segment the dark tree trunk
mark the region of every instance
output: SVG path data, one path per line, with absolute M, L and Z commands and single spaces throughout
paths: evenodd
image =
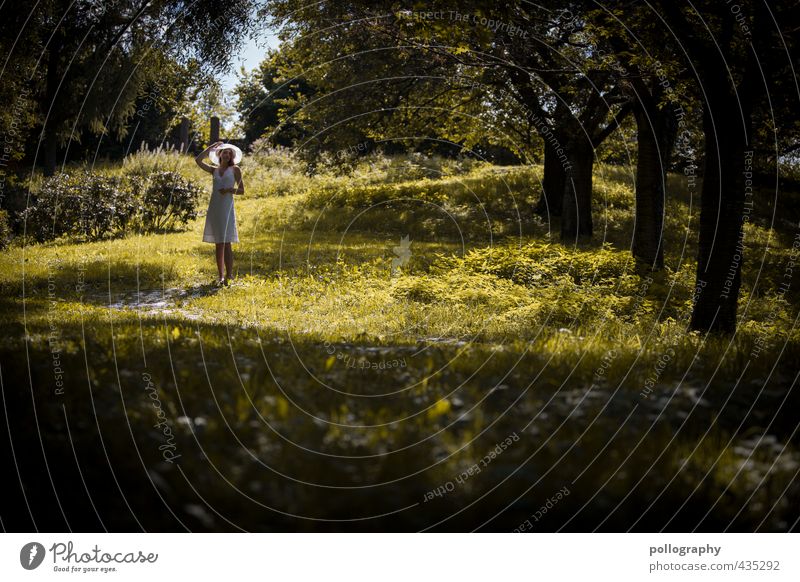
M 59 86 L 62 81 L 59 74 L 60 50 L 63 43 L 60 34 L 56 33 L 50 42 L 50 46 L 48 51 L 46 81 L 42 109 L 45 118 L 43 130 L 44 152 L 44 176 L 51 176 L 55 173 L 57 162 L 58 132 L 57 104 L 56 102 Z
M 740 109 L 735 94 L 711 97 L 712 108 L 707 104 L 704 113 L 705 163 L 701 199 L 698 259 L 695 300 L 689 329 L 707 332 L 733 333 L 736 327 L 737 306 L 741 280 L 743 219 L 744 203 L 744 171 L 747 136 L 741 125 L 742 115 L 749 124 L 749 114 Z
M 736 332 L 737 307 L 741 281 L 745 187 L 744 170 L 754 161 L 746 156 L 751 149 L 753 104 L 756 96 L 767 81 L 761 65 L 756 60 L 756 46 L 765 41 L 772 17 L 767 4 L 762 2 L 753 3 L 753 21 L 747 33 L 738 25 L 733 12 L 714 13 L 720 16 L 719 33 L 712 32 L 713 44 L 702 40 L 692 31 L 679 3 L 663 0 L 657 2 L 660 10 L 672 24 L 686 47 L 689 59 L 698 65 L 697 76 L 703 97 L 704 167 L 700 209 L 697 271 L 690 330 L 728 334 Z
M 592 177 L 594 158 L 594 149 L 589 143 L 571 144 L 568 153 L 569 165 L 566 171 L 565 184 L 563 192 L 563 200 L 561 226 L 561 242 L 577 242 L 580 237 L 591 237 L 593 229 L 591 206 L 592 200 Z
M 545 217 L 558 216 L 562 216 L 562 201 L 563 199 L 566 175 L 563 161 L 560 157 L 555 147 L 550 144 L 548 140 L 544 141 L 544 163 L 543 192 L 535 209 L 536 213 Z
M 652 97 L 648 94 L 641 94 L 635 106 L 634 113 L 637 125 L 637 165 L 635 187 L 635 219 L 632 248 L 632 252 L 635 259 L 654 270 L 662 270 L 664 265 L 663 240 L 664 207 L 666 192 L 666 172 L 674 143 L 676 128 L 674 115 L 668 110 L 660 110 Z

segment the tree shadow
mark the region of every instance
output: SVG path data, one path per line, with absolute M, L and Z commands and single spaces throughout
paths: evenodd
M 596 388 L 597 398 L 582 399 L 584 378 L 566 366 L 573 388 L 561 389 L 556 370 L 531 389 L 531 379 L 544 364 L 548 354 L 506 354 L 479 347 L 460 357 L 458 346 L 435 346 L 400 367 L 351 369 L 335 353 L 344 352 L 359 361 L 393 357 L 391 345 L 380 350 L 294 338 L 289 342 L 280 332 L 205 324 L 168 316 L 162 321 L 121 319 L 112 326 L 102 319 L 58 322 L 59 349 L 54 353 L 45 320 L 31 326 L 24 358 L 22 343 L 0 345 L 0 369 L 5 407 L 2 455 L 17 469 L 28 500 L 14 483 L 3 513 L 4 527 L 11 531 L 30 529 L 32 514 L 38 527 L 55 530 L 194 531 L 413 531 L 428 527 L 451 531 L 512 531 L 566 484 L 571 495 L 539 525 L 550 532 L 569 522 L 571 528 L 624 530 L 641 515 L 633 510 L 647 505 L 653 490 L 668 483 L 682 454 L 709 425 L 711 411 L 680 432 L 674 448 L 676 414 L 665 414 L 640 448 L 629 447 L 651 422 L 647 414 L 630 415 L 636 399 Z M 735 498 L 717 505 L 707 524 L 728 524 L 749 492 L 744 475 L 727 489 Z M 660 528 L 685 499 L 681 490 L 672 489 L 662 507 L 639 522 L 642 528 Z M 792 522 L 798 511 L 795 504 L 770 513 L 765 529 L 780 529 L 781 520 Z M 752 510 L 738 517 L 734 527 L 744 527 L 763 516 Z M 698 479 L 703 497 L 719 495 L 714 481 Z M 608 509 L 623 501 L 629 509 L 608 520 Z M 618 474 L 618 462 L 630 454 L 624 473 Z M 633 487 L 645 477 L 648 491 Z M 477 464 L 481 473 L 463 474 Z M 662 451 L 664 462 L 652 464 Z

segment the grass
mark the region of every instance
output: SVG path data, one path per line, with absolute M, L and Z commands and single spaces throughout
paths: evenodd
M 13 246 L 0 257 L 0 297 L 5 335 L 0 340 L 4 378 L 23 383 L 27 361 L 41 415 L 54 423 L 43 429 L 53 450 L 64 448 L 59 402 L 80 422 L 93 417 L 113 451 L 143 454 L 155 483 L 135 492 L 133 503 L 152 503 L 153 488 L 191 529 L 344 529 L 350 519 L 356 498 L 366 517 L 420 504 L 399 516 L 356 521 L 356 527 L 513 529 L 566 483 L 574 493 L 547 518 L 546 529 L 715 528 L 786 530 L 796 517 L 798 452 L 793 384 L 800 344 L 797 288 L 777 293 L 792 252 L 793 230 L 781 220 L 768 229 L 773 207 L 766 203 L 746 226 L 739 332 L 731 339 L 685 332 L 695 271 L 697 206 L 680 177 L 671 176 L 665 237 L 667 269 L 648 280 L 635 269 L 629 252 L 634 204 L 627 170 L 600 164 L 596 173 L 595 240 L 573 248 L 557 242 L 557 225 L 532 217 L 541 169 L 459 165 L 417 160 L 375 160 L 347 175 L 302 176 L 288 160 L 255 160 L 245 171 L 249 195 L 236 201 L 241 242 L 236 248 L 238 276 L 231 288 L 215 289 L 211 245 L 201 243 L 202 216 L 186 232 L 78 244 L 65 240 L 30 247 Z M 182 478 L 170 464 L 160 463 L 151 402 L 141 396 L 142 372 L 152 375 L 180 445 Z M 456 477 L 514 431 L 524 437 L 495 460 L 483 474 L 434 503 L 424 502 L 424 493 Z M 168 165 L 199 181 L 208 178 L 185 157 L 141 153 L 127 164 Z M 57 336 L 68 379 L 66 394 L 53 397 L 52 338 Z M 145 511 L 153 529 L 179 529 L 175 517 Z M 396 248 L 410 234 L 410 258 L 398 267 Z M 133 485 L 142 468 L 127 460 L 123 472 Z M 86 381 L 93 391 L 92 410 L 84 398 Z M 119 527 L 130 526 L 130 516 L 121 512 Z M 780 447 L 763 447 L 755 434 Z

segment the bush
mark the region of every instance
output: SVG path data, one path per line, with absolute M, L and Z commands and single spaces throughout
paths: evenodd
M 34 203 L 23 212 L 27 233 L 40 241 L 50 240 L 65 235 L 84 237 L 90 240 L 96 240 L 108 237 L 126 229 L 135 209 L 134 199 L 122 188 L 122 182 L 119 178 L 99 175 L 84 171 L 73 174 L 63 173 L 47 178 L 36 195 Z
M 11 226 L 9 221 L 9 217 L 8 213 L 4 210 L 0 209 L 0 249 L 5 248 L 11 240 L 12 231 Z
M 197 217 L 197 206 L 202 189 L 198 186 L 177 172 L 161 171 L 144 176 L 135 174 L 128 177 L 128 182 L 133 196 L 140 211 L 137 217 L 139 226 L 143 232 L 158 232 L 167 230 L 175 230 Z
M 511 282 L 492 275 L 471 273 L 454 270 L 436 276 L 426 275 L 405 275 L 397 278 L 393 283 L 392 294 L 396 299 L 404 299 L 421 303 L 447 303 L 465 306 L 485 306 L 494 311 L 501 311 L 514 308 L 529 301 L 530 297 L 526 289 Z
M 62 173 L 44 180 L 34 198 L 34 203 L 20 214 L 26 224 L 27 234 L 38 241 L 47 241 L 63 236 L 72 236 L 89 240 L 98 240 L 121 235 L 133 228 L 146 233 L 177 229 L 197 217 L 197 205 L 202 189 L 176 172 L 152 172 L 146 175 L 133 171 L 121 177 L 83 171 L 72 174 Z
M 471 250 L 462 258 L 452 258 L 440 263 L 451 268 L 466 268 L 469 272 L 490 274 L 529 287 L 538 287 L 550 285 L 561 280 L 569 281 L 576 285 L 594 285 L 614 287 L 620 284 L 621 278 L 628 275 L 638 276 L 634 263 L 628 251 L 616 249 L 609 243 L 603 243 L 600 248 L 578 250 L 570 249 L 560 244 L 532 241 L 520 246 L 516 243 Z
M 287 196 L 306 193 L 312 188 L 316 180 L 310 176 L 306 164 L 290 149 L 278 146 L 273 148 L 269 142 L 268 138 L 261 138 L 251 143 L 250 152 L 244 159 L 242 164 L 246 186 L 247 195 L 255 197 Z
M 377 150 L 361 155 L 358 147 L 334 152 L 322 153 L 316 170 L 333 175 L 350 177 L 358 183 L 391 183 L 426 179 L 438 179 L 450 176 L 465 175 L 491 164 L 466 156 L 452 158 L 413 152 L 403 154 L 387 155 Z

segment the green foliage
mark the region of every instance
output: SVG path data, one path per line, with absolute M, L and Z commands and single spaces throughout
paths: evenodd
M 208 286 L 216 272 L 210 246 L 201 242 L 202 220 L 193 220 L 189 231 L 9 249 L 0 256 L 0 297 L 11 307 L 0 314 L 6 335 L 0 341 L 10 377 L 48 378 L 52 371 L 48 339 L 55 321 L 63 344 L 62 362 L 69 371 L 87 369 L 81 342 L 89 341 L 91 386 L 120 388 L 127 395 L 123 412 L 117 389 L 98 389 L 87 404 L 83 374 L 67 374 L 64 399 L 44 399 L 39 414 L 46 432 L 63 420 L 65 403 L 71 418 L 88 418 L 109 433 L 109 451 L 124 460 L 122 436 L 112 428 L 127 423 L 146 443 L 154 422 L 151 400 L 141 395 L 142 345 L 165 411 L 173 415 L 183 471 L 203 487 L 210 502 L 255 529 L 264 525 L 239 507 L 208 473 L 209 456 L 241 487 L 274 503 L 275 489 L 266 491 L 253 453 L 308 481 L 369 486 L 373 481 L 340 456 L 382 455 L 391 449 L 403 462 L 380 468 L 382 479 L 408 477 L 408 467 L 435 468 L 399 481 L 396 492 L 417 504 L 425 492 L 453 479 L 514 430 L 527 425 L 521 441 L 485 470 L 502 470 L 503 463 L 523 468 L 506 482 L 523 492 L 553 464 L 585 471 L 571 494 L 597 500 L 596 482 L 609 482 L 601 493 L 604 504 L 649 503 L 634 486 L 643 477 L 665 491 L 662 498 L 679 507 L 690 489 L 709 507 L 727 490 L 709 518 L 724 523 L 759 523 L 775 492 L 791 488 L 800 458 L 794 436 L 797 395 L 789 389 L 800 353 L 800 333 L 794 325 L 800 303 L 798 290 L 776 293 L 792 256 L 794 225 L 767 228 L 758 214 L 745 226 L 746 261 L 742 274 L 741 324 L 734 338 L 705 337 L 685 331 L 695 273 L 695 249 L 685 180 L 671 175 L 667 217 L 666 268 L 663 273 L 639 273 L 627 248 L 632 229 L 631 181 L 626 169 L 597 165 L 597 217 L 603 217 L 606 242 L 567 247 L 541 235 L 488 242 L 412 239 L 409 262 L 392 270 L 398 237 L 385 237 L 380 223 L 360 232 L 305 228 L 285 219 L 325 188 L 343 205 L 353 189 L 355 205 L 382 195 L 393 204 L 396 187 L 417 196 L 469 197 L 457 184 L 466 182 L 481 201 L 500 196 L 503 178 L 518 199 L 536 184 L 541 168 L 470 168 L 436 180 L 401 159 L 387 161 L 372 175 L 366 161 L 351 174 L 306 176 L 283 151 L 248 156 L 245 177 L 279 175 L 306 190 L 236 200 L 242 242 L 235 249 L 239 277 L 227 289 Z M 136 155 L 125 166 L 98 169 L 118 181 L 178 170 L 188 180 L 208 178 L 184 156 L 165 152 Z M 284 498 L 328 511 L 331 492 L 290 488 Z M 263 437 L 264 418 L 280 433 L 315 451 L 313 462 L 278 439 Z M 781 521 L 796 519 L 796 504 L 778 504 L 763 527 L 781 529 Z M 483 493 L 478 480 L 470 480 L 452 496 L 461 507 Z M 554 436 L 535 456 L 545 467 L 525 465 L 542 434 Z M 185 479 L 165 470 L 160 476 L 182 496 Z M 667 353 L 671 358 L 653 381 L 650 399 L 640 394 Z M 158 446 L 142 446 L 146 462 L 158 467 Z M 545 497 L 564 483 L 560 474 L 543 484 Z M 417 217 L 396 215 L 394 226 L 406 230 Z M 238 387 L 209 397 L 208 384 Z M 639 474 L 617 472 L 621 457 Z M 403 368 L 369 368 L 402 360 Z M 764 429 L 776 409 L 788 411 Z M 14 358 L 26 345 L 31 358 Z M 753 258 L 770 248 L 762 264 Z M 609 433 L 622 439 L 608 447 Z M 362 398 L 390 392 L 393 398 Z M 308 422 L 308 413 L 327 422 Z M 379 509 L 382 498 L 367 499 Z
M 637 128 L 633 116 L 628 116 L 620 125 L 620 127 L 614 132 L 597 148 L 596 153 L 597 160 L 601 162 L 623 166 L 635 167 L 638 153 L 636 135 Z
M 265 58 L 258 67 L 248 74 L 243 74 L 234 90 L 237 99 L 236 108 L 241 118 L 246 141 L 250 143 L 262 138 L 272 145 L 285 146 L 297 145 L 309 136 L 296 122 L 294 118 L 299 109 L 299 103 L 304 99 L 314 95 L 316 89 L 302 76 L 295 77 L 291 72 L 292 64 L 292 52 L 270 50 Z
M 160 146 L 150 149 L 143 143 L 139 150 L 125 157 L 121 165 L 115 164 L 107 168 L 101 168 L 104 173 L 120 175 L 128 175 L 147 176 L 154 172 L 166 170 L 178 172 L 186 176 L 197 177 L 206 174 L 197 167 L 192 157 L 181 153 L 174 148 Z
M 207 141 L 209 129 L 208 115 L 218 111 L 208 107 L 208 103 L 216 96 L 214 78 L 202 70 L 201 65 L 195 61 L 184 64 L 178 62 L 167 54 L 157 53 L 148 55 L 148 60 L 152 60 L 152 69 L 158 72 L 151 76 L 142 87 L 135 103 L 135 112 L 128 124 L 135 126 L 135 134 L 125 141 L 125 153 L 130 149 L 130 140 L 135 145 L 170 143 L 177 143 L 181 118 L 186 115 L 190 122 L 190 133 L 197 142 Z
M 197 207 L 200 196 L 203 191 L 200 187 L 176 172 L 162 171 L 145 176 L 135 175 L 130 176 L 129 181 L 130 190 L 139 207 L 140 211 L 137 217 L 137 224 L 143 232 L 158 232 L 176 230 L 184 226 L 197 216 Z
M 36 194 L 34 203 L 25 210 L 23 215 L 26 225 L 26 232 L 36 240 L 43 241 L 67 235 L 94 240 L 112 236 L 126 228 L 135 211 L 135 203 L 129 193 L 124 190 L 122 180 L 117 177 L 100 175 L 85 171 L 73 173 L 59 173 L 45 180 Z
M 313 187 L 314 181 L 305 171 L 305 163 L 298 159 L 292 150 L 279 146 L 273 148 L 271 140 L 264 138 L 255 141 L 251 146 L 251 151 L 243 163 L 243 178 L 248 196 L 262 197 L 269 196 L 287 196 L 297 194 L 305 194 Z
M 206 73 L 217 72 L 228 65 L 234 51 L 246 34 L 255 15 L 255 5 L 250 1 L 237 2 L 221 11 L 217 0 L 199 0 L 188 5 L 161 0 L 143 3 L 132 0 L 108 2 L 84 2 L 69 6 L 57 0 L 47 0 L 37 4 L 37 9 L 29 12 L 6 11 L 0 21 L 0 42 L 10 66 L 4 71 L 1 95 L 10 106 L 0 117 L 5 127 L 14 127 L 20 147 L 24 141 L 26 131 L 45 124 L 45 139 L 54 145 L 78 139 L 85 132 L 100 136 L 124 136 L 136 126 L 135 118 L 152 90 L 154 99 L 163 103 L 166 111 L 176 105 L 173 96 L 184 102 L 183 86 L 175 93 L 172 86 L 182 84 L 186 79 L 176 78 L 172 74 L 192 62 Z M 151 119 L 147 137 L 153 129 L 169 124 L 169 120 Z M 165 82 L 158 90 L 159 81 Z
M 579 326 L 586 329 L 608 325 L 613 320 L 640 324 L 650 322 L 659 298 L 671 292 L 677 296 L 661 308 L 661 317 L 676 316 L 687 313 L 687 306 L 680 301 L 690 293 L 691 272 L 638 274 L 632 271 L 633 265 L 629 253 L 604 245 L 598 249 L 568 249 L 559 244 L 532 241 L 525 244 L 509 244 L 471 249 L 464 257 L 442 256 L 430 266 L 426 274 L 399 277 L 392 287 L 393 297 L 422 303 L 461 308 L 467 307 L 492 320 L 492 325 L 484 330 L 503 328 L 514 329 L 518 337 L 526 337 L 532 331 L 552 326 Z
M 251 143 L 248 160 L 252 165 L 273 173 L 277 172 L 287 174 L 302 174 L 305 170 L 305 163 L 299 160 L 292 149 L 279 146 L 273 146 L 267 138 L 260 138 Z
M 9 216 L 8 211 L 0 209 L 0 250 L 6 247 L 10 241 L 12 236 L 12 230 Z
M 97 240 L 124 235 L 127 231 L 156 232 L 179 229 L 197 216 L 197 206 L 202 189 L 178 172 L 162 171 L 143 173 L 143 165 L 133 165 L 123 173 L 110 174 L 83 170 L 60 173 L 45 179 L 38 185 L 31 205 L 20 215 L 25 222 L 28 235 L 41 242 L 65 236 L 88 240 Z
M 397 298 L 423 303 L 439 303 L 444 302 L 464 308 L 487 308 L 491 310 L 504 311 L 515 307 L 527 299 L 527 293 L 509 281 L 503 280 L 493 275 L 477 273 L 461 273 L 453 271 L 440 276 L 430 275 L 413 275 L 398 278 L 392 289 L 392 295 Z
M 576 250 L 567 248 L 560 244 L 533 241 L 521 246 L 506 245 L 472 250 L 462 259 L 450 259 L 452 264 L 474 272 L 488 273 L 528 286 L 545 286 L 566 277 L 577 285 L 616 285 L 620 277 L 630 271 L 632 266 L 632 259 L 629 252 L 615 249 L 609 244 L 605 244 L 599 249 Z
M 446 157 L 439 155 L 427 155 L 417 152 L 389 155 L 377 151 L 361 155 L 351 155 L 344 164 L 341 156 L 335 155 L 327 157 L 323 155 L 321 166 L 334 174 L 343 175 L 358 183 L 393 183 L 425 179 L 436 179 L 466 175 L 483 168 L 491 167 L 488 163 L 469 156 Z M 347 154 L 346 150 L 341 153 Z
M 537 223 L 533 208 L 540 192 L 538 168 L 524 167 L 497 168 L 488 166 L 478 167 L 469 173 L 450 175 L 437 179 L 430 179 L 431 171 L 425 167 L 411 166 L 410 175 L 421 173 L 427 177 L 400 181 L 374 181 L 375 178 L 333 179 L 321 179 L 298 206 L 294 224 L 301 225 L 315 223 L 333 229 L 346 228 L 356 230 L 395 232 L 405 231 L 406 234 L 454 237 L 481 238 L 515 233 Z M 390 166 L 385 172 L 390 176 L 397 171 Z

